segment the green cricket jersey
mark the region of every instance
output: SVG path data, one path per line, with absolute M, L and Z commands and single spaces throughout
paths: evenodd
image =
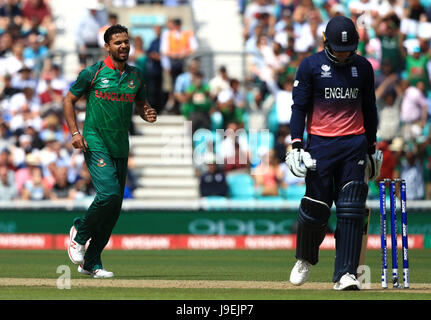
M 82 70 L 69 91 L 74 95 L 80 98 L 84 93 L 87 99 L 86 112 L 83 134 L 91 151 L 98 151 L 106 153 L 116 158 L 120 158 L 128 157 L 129 153 L 129 145 L 128 132 L 132 118 L 134 101 L 146 101 L 144 82 L 141 70 L 127 64 L 123 74 L 116 70 L 109 55 L 104 61 L 100 61 Z

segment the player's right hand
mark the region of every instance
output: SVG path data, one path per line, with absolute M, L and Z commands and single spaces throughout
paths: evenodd
M 84 137 L 79 133 L 72 137 L 72 146 L 76 149 L 81 149 L 85 153 L 88 148 L 88 146 L 86 141 Z
M 316 160 L 312 159 L 311 155 L 303 149 L 295 148 L 286 153 L 286 163 L 292 173 L 296 176 L 301 178 L 305 177 L 308 169 L 312 170 L 316 170 Z

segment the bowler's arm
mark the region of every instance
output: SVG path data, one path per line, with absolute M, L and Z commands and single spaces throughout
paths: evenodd
M 64 99 L 63 104 L 63 110 L 66 122 L 72 135 L 72 144 L 75 149 L 80 149 L 85 152 L 88 148 L 87 143 L 81 133 L 80 133 L 76 123 L 76 116 L 74 107 L 76 103 L 80 98 L 75 96 L 69 91 Z

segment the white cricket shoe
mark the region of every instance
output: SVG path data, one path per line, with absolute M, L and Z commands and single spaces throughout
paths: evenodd
M 307 281 L 309 276 L 309 272 L 311 265 L 310 263 L 304 260 L 297 260 L 291 272 L 290 277 L 290 282 L 294 285 L 298 286 L 301 285 Z
M 333 288 L 335 290 L 341 291 L 342 290 L 359 290 L 361 289 L 361 285 L 360 283 L 353 274 L 347 273 L 342 276 L 338 282 L 336 282 Z
M 92 272 L 93 278 L 110 278 L 114 277 L 114 273 L 106 270 L 104 269 L 97 269 L 93 271 Z
M 81 263 L 78 267 L 78 272 L 85 275 L 92 275 L 92 272 L 88 271 L 84 269 L 82 264 Z
M 82 245 L 73 240 L 76 235 L 77 231 L 76 229 L 73 225 L 70 230 L 70 236 L 68 250 L 68 254 L 71 261 L 75 264 L 82 264 L 84 260 L 85 250 L 85 245 Z

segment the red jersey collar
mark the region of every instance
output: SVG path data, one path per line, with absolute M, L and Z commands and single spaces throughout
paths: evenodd
M 115 68 L 112 60 L 109 55 L 105 58 L 104 62 L 107 67 L 114 70 Z

